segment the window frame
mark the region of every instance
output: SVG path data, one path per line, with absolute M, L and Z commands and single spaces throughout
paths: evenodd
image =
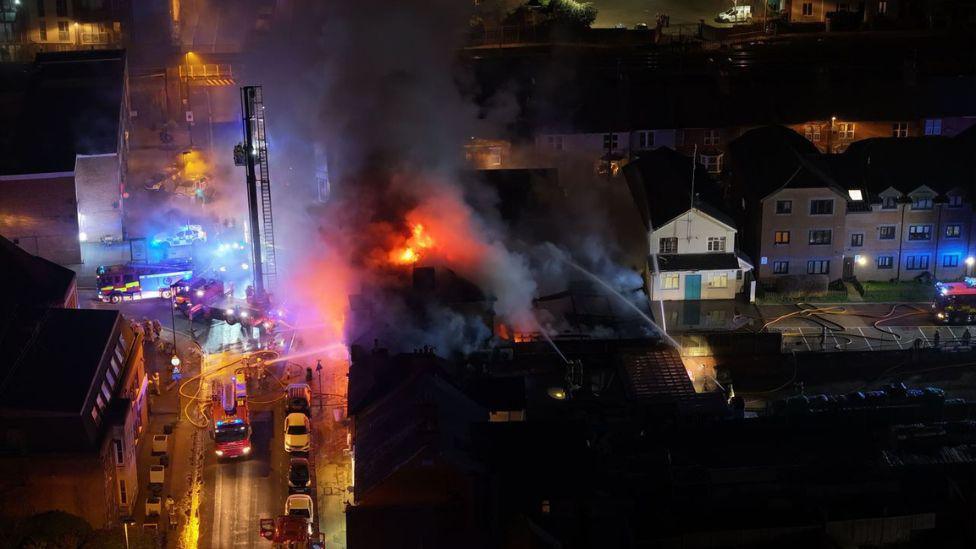
M 825 274 L 829 276 L 830 270 L 830 260 L 823 260 L 813 259 L 807 261 L 807 274 Z
M 787 230 L 780 231 L 774 231 L 774 245 L 786 245 L 790 244 L 791 236 L 791 231 Z
M 717 129 L 706 129 L 703 133 L 703 144 L 706 146 L 715 146 L 719 144 L 719 134 Z
M 932 240 L 932 224 L 920 224 L 918 225 L 909 225 L 908 232 L 908 236 L 907 240 L 916 242 L 923 241 L 928 241 Z
M 912 197 L 911 210 L 916 211 L 927 211 L 932 210 L 934 206 L 933 197 L 926 195 L 922 195 L 924 196 Z
M 649 150 L 653 149 L 655 142 L 655 134 L 654 130 L 641 130 L 637 132 L 638 134 L 638 150 Z
M 678 254 L 678 237 L 660 237 L 659 240 L 659 254 Z M 673 251 L 667 251 L 665 246 L 666 240 L 669 245 L 673 245 Z
M 891 196 L 882 197 L 882 201 L 881 210 L 896 210 L 898 207 L 898 197 Z
M 725 253 L 727 250 L 727 237 L 723 236 L 721 237 L 707 237 L 707 251 L 710 253 Z M 720 249 L 718 248 L 720 243 Z
M 906 122 L 896 122 L 892 124 L 892 137 L 897 138 L 905 138 L 909 136 L 909 124 Z
M 722 173 L 724 162 L 724 153 L 712 154 L 707 154 L 701 153 L 699 156 L 699 162 L 705 169 L 708 173 L 715 174 Z
M 950 268 L 959 266 L 960 258 L 960 254 L 944 254 L 943 256 L 942 267 L 946 267 Z
M 893 261 L 894 257 L 889 255 L 884 256 L 878 256 L 876 261 L 877 269 L 882 270 L 889 269 L 893 269 Z
M 928 136 L 933 135 L 937 136 L 942 135 L 943 119 L 939 118 L 933 119 L 925 119 L 924 124 L 924 135 Z
M 908 255 L 905 259 L 905 269 L 909 271 L 923 271 L 928 269 L 930 264 L 929 255 L 927 254 L 921 254 L 917 255 Z
M 676 290 L 680 289 L 680 273 L 662 273 L 660 280 L 660 290 Z M 669 281 L 673 280 L 673 284 L 674 285 Z
M 777 200 L 775 204 L 775 213 L 778 215 L 788 215 L 792 214 L 792 200 Z M 781 208 L 781 205 L 786 207 L 784 209 Z
M 878 225 L 878 240 L 895 240 L 897 235 L 897 225 Z M 890 229 L 890 236 L 884 236 Z
M 954 223 L 945 225 L 945 230 L 942 236 L 946 239 L 957 239 L 961 238 L 962 228 L 962 224 Z M 950 234 L 950 229 L 955 229 L 955 234 Z
M 803 2 L 801 5 L 801 12 L 802 16 L 809 17 L 813 17 L 813 2 Z
M 947 201 L 946 206 L 949 208 L 961 208 L 963 205 L 963 195 L 953 194 L 951 195 L 947 195 Z
M 729 288 L 729 278 L 728 273 L 723 272 L 710 275 L 707 285 L 708 288 L 719 289 Z
M 864 233 L 851 233 L 851 241 L 850 243 L 851 247 L 863 247 L 864 243 Z
M 810 229 L 808 232 L 808 245 L 815 246 L 828 245 L 832 245 L 832 229 Z M 815 234 L 822 236 L 826 235 L 826 238 L 815 239 Z
M 809 215 L 814 216 L 823 216 L 834 215 L 834 201 L 833 197 L 828 199 L 811 199 L 809 206 Z M 829 203 L 830 207 L 828 212 L 815 212 L 815 204 L 823 205 Z
M 773 274 L 789 274 L 789 263 L 788 259 L 783 261 L 772 261 L 772 270 Z

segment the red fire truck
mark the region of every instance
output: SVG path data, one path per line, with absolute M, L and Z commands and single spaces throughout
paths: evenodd
M 272 542 L 272 547 L 276 549 L 319 549 L 324 548 L 324 536 L 320 534 L 310 534 L 307 519 L 298 516 L 285 515 L 274 518 L 260 519 L 260 530 L 262 537 Z
M 133 263 L 98 267 L 96 271 L 99 301 L 117 303 L 123 301 L 131 301 L 150 298 L 171 298 L 171 285 L 178 281 L 192 277 L 192 265 L 187 262 L 174 262 L 162 264 L 145 264 Z
M 221 280 L 203 277 L 198 277 L 188 280 L 183 280 L 173 284 L 174 305 L 191 321 L 200 318 L 218 320 L 223 320 L 230 324 L 240 323 L 246 326 L 257 327 L 268 333 L 272 332 L 277 320 L 267 313 L 268 306 L 256 303 L 251 298 L 243 299 L 234 297 L 225 287 Z
M 226 458 L 234 458 L 246 456 L 251 452 L 250 436 L 251 432 L 249 421 L 246 391 L 246 374 L 242 371 L 223 381 L 215 381 L 213 386 L 212 403 L 213 428 L 212 435 L 215 445 L 215 456 Z
M 976 278 L 967 277 L 961 282 L 936 283 L 936 296 L 932 307 L 934 311 L 936 322 L 944 324 L 972 324 L 976 319 Z

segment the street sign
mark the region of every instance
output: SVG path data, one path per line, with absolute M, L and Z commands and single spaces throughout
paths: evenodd
M 194 120 L 193 112 L 191 111 L 186 111 L 186 121 L 191 124 Z

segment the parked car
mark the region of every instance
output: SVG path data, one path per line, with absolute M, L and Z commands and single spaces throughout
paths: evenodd
M 286 416 L 284 423 L 284 442 L 285 450 L 290 453 L 299 452 L 308 452 L 310 448 L 311 430 L 310 422 L 308 417 L 301 413 L 291 413 Z
M 311 395 L 311 389 L 306 383 L 295 383 L 289 385 L 286 389 L 286 413 L 302 413 L 306 415 L 310 415 Z
M 292 458 L 290 461 L 288 475 L 288 485 L 290 493 L 308 493 L 310 490 L 311 482 L 309 466 L 309 462 L 307 458 Z
M 154 236 L 153 240 L 153 244 L 158 245 L 165 244 L 171 247 L 189 246 L 197 242 L 206 242 L 207 238 L 207 234 L 203 229 L 201 225 L 187 225 L 182 227 L 176 232 L 171 234 L 165 233 L 160 233 Z
M 719 13 L 715 18 L 716 22 L 723 23 L 748 23 L 752 21 L 752 17 L 751 6 L 748 5 L 732 6 L 727 11 Z
M 313 503 L 312 498 L 306 494 L 292 494 L 286 499 L 285 508 L 285 515 L 299 517 L 306 519 L 308 526 L 308 533 L 312 534 L 312 522 L 314 514 Z

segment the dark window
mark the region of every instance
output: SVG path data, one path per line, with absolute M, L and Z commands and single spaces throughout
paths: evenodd
M 45 0 L 37 0 L 36 4 L 37 6 L 37 12 L 38 17 L 45 17 L 46 13 L 45 8 Z
M 829 274 L 830 266 L 830 260 L 811 260 L 807 262 L 807 274 Z
M 832 231 L 828 229 L 822 230 L 810 230 L 808 242 L 811 245 L 826 245 L 831 243 L 832 237 Z
M 68 15 L 67 4 L 67 0 L 56 0 L 56 15 L 59 17 L 67 17 Z
M 833 214 L 833 209 L 834 201 L 831 199 L 820 199 L 818 200 L 811 200 L 810 205 L 810 215 L 829 215 Z
M 957 224 L 951 224 L 946 226 L 945 235 L 946 238 L 959 238 L 961 234 L 961 225 Z
M 943 256 L 943 267 L 957 267 L 959 263 L 960 256 L 957 254 L 947 254 Z
M 39 19 L 38 23 L 39 35 L 39 40 L 43 42 L 48 40 L 47 25 L 45 19 Z
M 859 247 L 863 246 L 864 238 L 863 233 L 855 233 L 851 235 L 851 247 Z
M 962 206 L 962 195 L 949 195 L 947 205 L 951 208 L 958 208 Z
M 638 145 L 640 149 L 648 150 L 653 148 L 654 144 L 655 136 L 653 131 L 639 131 L 638 134 Z
M 792 200 L 777 200 L 776 203 L 776 214 L 790 214 L 792 211 Z
M 897 209 L 897 197 L 888 196 L 883 198 L 882 209 Z
M 929 265 L 929 255 L 921 255 L 917 256 L 906 256 L 906 270 L 923 270 L 928 269 Z
M 659 253 L 664 254 L 672 254 L 677 253 L 678 241 L 677 237 L 671 237 L 669 238 L 660 238 L 660 242 Z
M 618 135 L 614 133 L 610 134 L 605 134 L 603 139 L 604 143 L 604 148 L 610 150 L 616 150 L 618 143 Z
M 877 269 L 891 269 L 893 266 L 893 256 L 879 256 L 877 259 Z
M 879 232 L 879 240 L 885 240 L 894 239 L 896 234 L 895 226 L 881 226 L 878 228 Z
M 909 233 L 908 238 L 910 241 L 931 240 L 931 233 L 932 225 L 911 225 L 909 228 Z
M 790 231 L 776 231 L 774 234 L 774 244 L 790 244 Z
M 773 261 L 773 274 L 787 274 L 789 270 L 789 261 Z
M 123 441 L 120 439 L 114 439 L 113 441 L 115 461 L 116 465 L 124 465 L 124 460 Z
M 802 4 L 802 15 L 807 16 L 812 16 L 813 12 L 813 3 L 811 2 L 806 2 Z
M 119 478 L 119 485 L 120 503 L 123 505 L 127 505 L 128 502 L 127 495 L 125 480 Z

